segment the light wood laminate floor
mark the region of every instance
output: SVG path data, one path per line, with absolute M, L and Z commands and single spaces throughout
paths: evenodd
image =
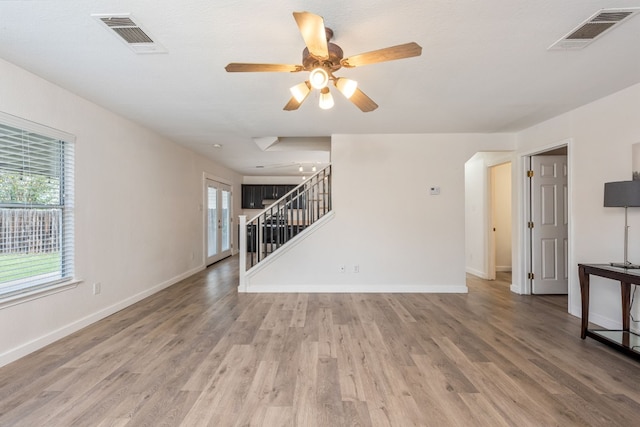
M 404 426 L 631 426 L 640 423 L 640 364 L 591 339 L 580 340 L 578 319 L 566 314 L 566 296 L 533 297 L 509 293 L 509 281 L 487 282 L 468 276 L 469 294 L 237 294 L 237 258 L 231 258 L 20 360 L 0 369 L 0 426 L 10 426 Z

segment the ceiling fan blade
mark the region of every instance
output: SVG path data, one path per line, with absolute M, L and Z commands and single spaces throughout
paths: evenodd
M 352 103 L 356 105 L 362 112 L 370 112 L 378 108 L 378 105 L 370 98 L 359 89 L 357 88 L 354 93 L 349 99 Z
M 228 72 L 298 72 L 303 70 L 303 67 L 300 65 L 278 64 L 264 64 L 242 63 L 230 63 L 224 68 Z
M 344 67 L 354 67 L 376 63 L 413 57 L 421 55 L 422 49 L 417 43 L 412 42 L 404 44 L 360 54 L 343 59 L 341 62 Z
M 291 98 L 288 103 L 287 103 L 283 109 L 283 110 L 288 111 L 292 111 L 296 110 L 301 106 L 302 102 L 298 102 L 295 97 L 291 97 Z
M 321 60 L 329 59 L 329 54 L 328 50 L 326 28 L 325 30 L 324 22 L 322 17 L 309 12 L 294 12 L 293 14 L 306 45 L 311 55 L 316 57 Z

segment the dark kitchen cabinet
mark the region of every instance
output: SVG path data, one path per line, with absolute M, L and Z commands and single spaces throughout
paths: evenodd
M 278 199 L 282 197 L 295 187 L 296 186 L 290 185 L 277 185 L 275 189 L 276 197 Z
M 269 185 L 247 184 L 243 184 L 241 188 L 242 196 L 242 209 L 263 209 L 263 200 L 269 200 L 274 201 L 282 197 L 297 186 L 295 185 Z
M 263 188 L 263 192 L 265 196 L 266 199 L 274 200 L 279 198 L 277 194 L 277 186 L 275 185 L 264 185 Z
M 291 189 L 295 188 L 295 185 L 261 185 L 264 198 L 273 200 L 277 200 L 287 194 Z
M 261 192 L 262 190 L 261 186 L 257 185 L 242 185 L 241 189 L 242 197 L 242 209 L 262 209 L 262 201 L 263 197 Z

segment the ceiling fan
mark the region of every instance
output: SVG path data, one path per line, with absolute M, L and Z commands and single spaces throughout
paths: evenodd
M 277 64 L 229 63 L 225 68 L 227 72 L 294 72 L 309 71 L 309 79 L 289 89 L 293 96 L 285 106 L 284 110 L 290 111 L 298 109 L 314 88 L 320 90 L 319 107 L 325 109 L 333 107 L 334 102 L 328 87 L 330 80 L 339 91 L 363 112 L 369 112 L 374 110 L 379 106 L 357 87 L 357 82 L 343 77 L 336 77 L 333 73 L 343 67 L 350 68 L 376 63 L 407 58 L 421 55 L 422 49 L 417 43 L 413 42 L 381 49 L 344 58 L 343 51 L 338 45 L 329 42 L 333 35 L 333 31 L 329 28 L 325 27 L 323 17 L 309 12 L 293 12 L 294 16 L 306 46 L 302 54 L 302 65 Z

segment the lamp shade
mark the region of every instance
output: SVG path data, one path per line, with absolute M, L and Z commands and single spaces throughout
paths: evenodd
M 312 87 L 316 89 L 322 89 L 327 86 L 329 80 L 329 76 L 326 70 L 319 67 L 312 70 L 309 75 L 309 81 Z
M 635 180 L 633 181 L 623 181 L 604 183 L 604 207 L 640 207 L 640 181 Z
M 345 78 L 339 78 L 335 81 L 335 85 L 342 94 L 348 99 L 354 94 L 357 88 L 357 82 L 353 80 Z
M 291 93 L 298 103 L 302 103 L 308 95 L 310 91 L 310 85 L 308 81 L 305 81 L 294 86 L 289 89 Z
M 331 109 L 334 105 L 334 101 L 332 96 L 328 88 L 326 87 L 321 90 L 321 93 L 319 101 L 319 107 L 322 109 Z

